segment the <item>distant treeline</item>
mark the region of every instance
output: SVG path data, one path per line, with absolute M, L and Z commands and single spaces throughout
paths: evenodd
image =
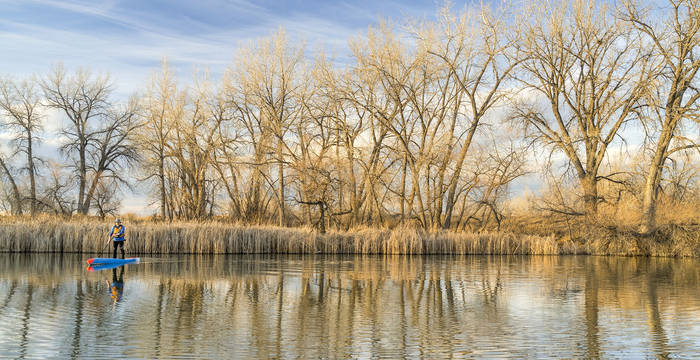
M 700 223 L 700 202 L 698 154 L 698 115 L 700 111 L 700 2 L 671 0 L 659 7 L 656 2 L 530 1 L 513 5 L 506 3 L 461 11 L 441 8 L 435 20 L 378 25 L 349 42 L 351 59 L 341 67 L 320 51 L 308 52 L 302 44 L 290 42 L 282 31 L 241 48 L 222 78 L 214 80 L 200 73 L 187 85 L 179 81 L 167 63 L 128 101 L 117 101 L 110 78 L 81 69 L 71 72 L 60 66 L 30 79 L 4 79 L 0 84 L 0 107 L 6 141 L 0 161 L 2 206 L 13 214 L 115 214 L 119 208 L 119 188 L 148 183 L 159 210 L 153 217 L 169 220 L 202 220 L 217 217 L 248 224 L 307 225 L 321 229 L 406 224 L 430 230 L 443 229 L 481 231 L 501 228 L 505 220 L 523 210 L 561 220 L 572 233 L 571 221 L 586 219 L 603 224 L 622 223 L 646 235 L 664 223 Z M 531 172 L 541 174 L 541 193 L 518 202 L 511 197 L 513 181 Z M 36 155 L 37 142 L 48 139 L 60 141 L 61 158 L 43 159 Z M 43 131 L 50 108 L 66 119 L 57 135 Z

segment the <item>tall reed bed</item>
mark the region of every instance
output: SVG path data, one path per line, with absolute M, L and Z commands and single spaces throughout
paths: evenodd
M 700 252 L 697 242 L 691 239 L 681 247 L 619 236 L 591 237 L 590 241 L 576 242 L 556 238 L 552 235 L 547 236 L 507 233 L 460 233 L 445 231 L 430 232 L 409 227 L 399 227 L 394 229 L 358 228 L 343 232 L 333 231 L 323 234 L 309 228 L 285 228 L 270 226 L 246 226 L 216 222 L 192 223 L 165 223 L 144 222 L 127 224 L 127 248 L 130 254 L 361 254 L 451 254 L 458 255 L 481 254 L 506 255 L 555 255 L 572 254 L 697 256 Z M 48 218 L 34 220 L 15 218 L 0 221 L 0 252 L 40 252 L 93 253 L 111 251 L 111 246 L 107 244 L 107 233 L 111 224 L 87 219 L 66 221 Z
M 317 253 L 336 254 L 562 254 L 566 250 L 551 237 L 491 233 L 479 234 L 444 232 L 431 232 L 405 227 L 392 230 L 368 228 L 360 228 L 344 232 L 333 231 L 323 235 L 309 228 L 285 228 L 269 226 L 244 226 L 213 222 L 199 223 L 145 223 L 127 224 L 127 249 L 134 254 L 225 254 L 278 253 L 313 254 Z M 111 249 L 107 243 L 107 233 L 111 224 L 94 221 L 61 221 L 54 219 L 41 219 L 32 221 L 27 219 L 16 219 L 0 223 L 0 252 L 61 252 L 94 253 Z

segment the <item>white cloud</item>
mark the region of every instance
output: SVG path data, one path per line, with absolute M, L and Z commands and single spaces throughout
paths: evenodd
M 86 14 L 95 15 L 137 31 L 132 34 L 89 32 L 77 29 L 58 28 L 50 24 L 32 24 L 0 19 L 0 24 L 6 30 L 0 30 L 0 46 L 13 56 L 0 59 L 1 68 L 12 69 L 15 74 L 27 75 L 35 73 L 45 73 L 55 62 L 62 62 L 69 67 L 87 66 L 95 71 L 111 73 L 118 86 L 118 93 L 125 95 L 139 89 L 164 56 L 187 80 L 194 69 L 208 68 L 212 75 L 222 74 L 226 67 L 231 63 L 238 45 L 268 35 L 282 26 L 293 40 L 305 40 L 313 52 L 319 45 L 335 53 L 347 53 L 347 39 L 359 30 L 302 14 L 296 17 L 286 18 L 275 16 L 267 16 L 265 21 L 255 26 L 224 28 L 198 36 L 184 36 L 167 29 L 150 26 L 100 8 L 91 8 L 77 4 L 42 0 L 40 3 Z
M 0 47 L 6 55 L 0 58 L 0 68 L 18 77 L 46 74 L 54 63 L 62 62 L 69 70 L 81 66 L 90 68 L 93 72 L 110 74 L 117 87 L 116 94 L 123 98 L 143 87 L 153 71 L 157 70 L 163 57 L 176 69 L 180 79 L 187 81 L 194 70 L 208 69 L 213 77 L 222 74 L 232 61 L 239 46 L 283 28 L 293 41 L 305 41 L 309 52 L 322 48 L 341 61 L 349 55 L 348 39 L 362 32 L 380 19 L 381 13 L 349 3 L 319 3 L 342 15 L 342 19 L 356 19 L 342 23 L 301 10 L 289 13 L 273 12 L 253 1 L 239 0 L 213 3 L 205 1 L 197 4 L 172 2 L 172 6 L 181 5 L 186 8 L 212 6 L 205 14 L 230 12 L 248 20 L 246 24 L 231 22 L 210 23 L 194 14 L 183 13 L 174 19 L 160 13 L 146 10 L 127 9 L 118 1 L 29 0 L 21 3 L 0 0 L 0 7 L 27 15 L 16 17 L 0 16 Z M 58 150 L 62 141 L 58 134 L 65 116 L 57 110 L 49 110 L 46 115 L 44 144 L 38 149 L 42 156 L 56 160 L 61 159 Z M 126 192 L 121 211 L 146 215 L 155 211 L 155 206 L 149 206 L 145 186 L 138 185 L 135 193 Z M 54 12 L 72 15 L 53 22 L 28 13 L 31 6 L 33 11 L 40 9 L 48 15 Z M 376 3 L 382 6 L 406 9 L 405 14 L 415 16 L 421 13 L 420 9 L 391 3 Z

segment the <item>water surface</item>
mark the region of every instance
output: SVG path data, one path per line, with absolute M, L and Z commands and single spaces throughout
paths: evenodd
M 33 255 L 0 254 L 0 358 L 92 357 L 125 358 L 199 357 L 204 358 L 415 358 L 455 357 L 569 358 L 632 357 L 692 358 L 700 356 L 700 261 L 693 259 L 589 257 L 469 257 L 265 256 L 207 256 L 147 258 L 144 263 L 98 272 L 85 271 L 85 259 L 90 256 L 37 254 Z

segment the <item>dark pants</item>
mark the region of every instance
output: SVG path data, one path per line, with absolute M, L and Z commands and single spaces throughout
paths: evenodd
M 125 240 L 121 240 L 123 241 L 113 241 L 113 258 L 117 258 L 117 248 L 120 247 L 121 247 L 121 254 L 122 260 L 125 256 L 124 244 Z

